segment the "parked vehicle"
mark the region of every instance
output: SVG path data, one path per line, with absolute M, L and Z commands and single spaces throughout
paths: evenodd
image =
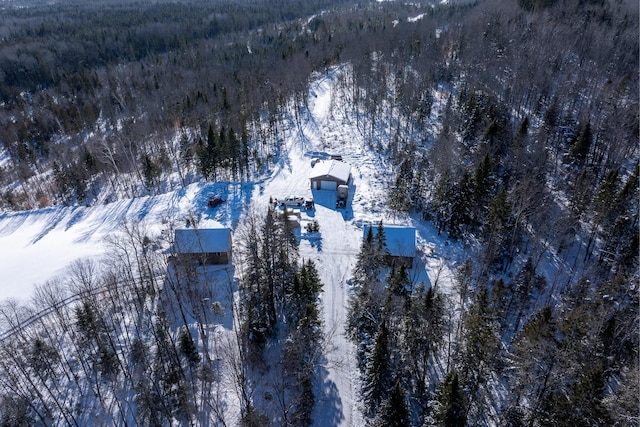
M 308 198 L 292 196 L 287 197 L 283 199 L 273 198 L 272 202 L 274 206 L 287 207 L 300 207 L 306 210 L 310 210 L 314 208 L 314 202 L 313 198 Z
M 217 196 L 210 196 L 208 200 L 207 206 L 211 208 L 213 208 L 217 207 L 223 203 L 226 202 L 226 199 L 222 199 L 221 197 Z
M 306 210 L 310 210 L 314 209 L 314 202 L 313 198 L 309 198 L 305 200 L 304 207 Z
M 281 207 L 282 206 L 303 206 L 305 202 L 305 198 L 301 197 L 290 196 L 285 198 L 280 202 Z
M 346 185 L 339 185 L 337 188 L 337 195 L 336 208 L 345 208 L 348 199 L 349 191 L 349 187 Z

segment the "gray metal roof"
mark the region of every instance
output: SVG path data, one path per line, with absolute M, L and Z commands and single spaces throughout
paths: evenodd
M 320 161 L 314 166 L 310 173 L 309 178 L 312 179 L 327 177 L 333 178 L 344 182 L 348 182 L 351 172 L 351 167 L 349 164 L 335 160 L 330 160 L 326 161 Z
M 410 226 L 388 225 L 383 224 L 383 228 L 385 235 L 387 248 L 391 256 L 415 257 L 416 253 L 416 229 Z M 371 225 L 373 235 L 376 235 L 378 227 L 377 225 Z M 366 238 L 369 226 L 365 224 L 363 238 Z
M 231 251 L 230 244 L 230 229 L 226 228 L 204 228 L 200 229 L 194 228 L 176 229 L 174 239 L 174 252 L 183 254 L 198 253 L 227 252 Z

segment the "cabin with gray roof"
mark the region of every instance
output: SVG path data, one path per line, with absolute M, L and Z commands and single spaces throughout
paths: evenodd
M 410 226 L 394 225 L 389 225 L 383 224 L 383 228 L 387 249 L 389 253 L 387 260 L 387 265 L 399 267 L 401 265 L 410 268 L 413 266 L 413 262 L 416 255 L 416 229 Z M 372 234 L 375 236 L 378 230 L 378 224 L 373 225 L 364 225 L 364 231 L 363 238 L 366 238 L 370 226 L 372 229 Z
M 231 260 L 232 242 L 231 230 L 228 228 L 185 228 L 175 230 L 174 239 L 174 252 L 177 258 L 182 261 L 190 261 L 202 265 L 220 265 L 229 264 Z

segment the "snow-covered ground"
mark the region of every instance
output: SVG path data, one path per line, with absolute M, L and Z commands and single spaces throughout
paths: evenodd
M 291 195 L 308 197 L 313 196 L 316 202 L 315 209 L 302 214 L 300 237 L 300 256 L 315 261 L 324 285 L 322 296 L 327 343 L 326 366 L 322 373 L 321 393 L 314 418 L 316 426 L 355 426 L 364 424 L 358 405 L 358 373 L 353 345 L 343 336 L 349 290 L 349 280 L 361 242 L 364 224 L 370 221 L 394 222 L 393 216 L 385 207 L 385 193 L 390 177 L 382 159 L 367 149 L 364 141 L 339 94 L 337 81 L 344 68 L 335 68 L 310 86 L 309 107 L 299 126 L 292 126 L 286 134 L 282 157 L 266 178 L 258 182 L 240 183 L 195 183 L 185 189 L 158 196 L 140 198 L 87 207 L 60 207 L 0 215 L 0 299 L 13 298 L 26 303 L 29 299 L 34 285 L 43 283 L 64 272 L 64 268 L 77 258 L 98 257 L 105 251 L 104 238 L 118 230 L 123 221 L 138 221 L 153 234 L 158 234 L 170 224 L 178 225 L 189 217 L 213 220 L 235 229 L 249 209 L 264 209 L 270 197 L 281 198 Z M 459 260 L 460 249 L 448 241 L 445 236 L 438 236 L 431 224 L 420 221 L 417 217 L 406 216 L 395 221 L 416 226 L 418 255 L 412 275 L 415 280 L 431 286 L 437 279 L 440 290 L 449 291 L 452 285 L 452 269 Z M 339 210 L 335 209 L 336 192 L 310 190 L 308 177 L 311 170 L 311 159 L 323 154 L 340 154 L 352 167 L 353 181 L 347 206 Z M 206 208 L 207 198 L 215 193 L 228 201 L 214 210 Z M 320 227 L 320 233 L 307 233 L 303 226 L 316 219 Z

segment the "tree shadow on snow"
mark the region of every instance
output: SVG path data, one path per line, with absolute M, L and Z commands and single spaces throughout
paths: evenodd
M 339 425 L 345 418 L 343 411 L 343 404 L 336 384 L 328 378 L 329 373 L 324 364 L 319 367 L 319 384 L 316 393 L 316 403 L 313 413 L 313 426 L 318 427 L 331 427 Z
M 323 251 L 322 250 L 322 237 L 320 233 L 320 232 L 305 232 L 301 235 L 299 240 L 307 240 L 312 248 L 314 248 L 319 252 Z

